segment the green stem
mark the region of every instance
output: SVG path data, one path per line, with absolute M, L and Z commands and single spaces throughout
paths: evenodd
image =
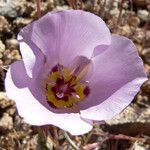
M 73 148 L 75 149 L 73 150 L 79 150 L 79 149 L 71 139 L 65 130 L 64 132 L 63 130 L 64 135 L 66 139 L 72 147 Z
M 46 140 L 47 142 L 45 134 L 42 128 L 43 127 L 39 128 L 38 142 L 39 145 L 41 150 L 49 150 L 47 146 L 46 145 Z

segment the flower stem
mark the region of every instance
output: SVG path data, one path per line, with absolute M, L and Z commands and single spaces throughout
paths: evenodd
M 75 150 L 79 150 L 79 149 L 71 139 L 65 130 L 64 132 L 63 130 L 64 135 L 66 139 L 69 143 Z
M 42 150 L 49 150 L 47 146 L 46 145 L 46 136 L 42 127 L 39 128 L 38 142 L 39 145 Z
M 125 1 L 126 0 L 121 0 L 120 8 L 119 17 L 118 15 L 117 25 L 121 19 L 122 15 L 123 5 Z
M 89 132 L 84 140 L 84 145 L 86 145 L 91 138 L 91 137 L 93 133 L 91 132 L 93 131 Z

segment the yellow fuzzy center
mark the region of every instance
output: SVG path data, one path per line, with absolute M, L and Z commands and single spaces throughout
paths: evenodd
M 84 75 L 86 70 L 85 67 L 81 69 L 76 67 L 73 69 L 67 69 L 60 65 L 55 65 L 57 66 L 53 67 L 47 79 L 46 84 L 46 88 L 45 86 L 46 91 L 45 94 L 46 92 L 47 101 L 50 106 L 57 109 L 58 108 L 67 108 L 71 107 L 80 102 L 84 100 L 89 94 L 90 90 L 87 84 L 87 82 L 81 82 L 81 80 Z

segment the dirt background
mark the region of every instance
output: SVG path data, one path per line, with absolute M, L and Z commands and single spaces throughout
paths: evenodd
M 49 131 L 49 135 L 45 140 L 39 133 L 40 130 L 33 126 L 28 125 L 19 116 L 14 102 L 7 98 L 4 87 L 4 80 L 8 65 L 16 60 L 21 59 L 18 43 L 16 37 L 20 29 L 36 19 L 36 5 L 34 0 L 0 0 L 0 73 L 0 150 L 41 150 L 52 149 L 69 150 L 73 149 L 69 142 L 67 140 L 62 131 L 54 127 L 46 127 Z M 139 54 L 143 60 L 145 69 L 149 78 L 150 72 L 150 1 L 148 0 L 77 0 L 78 4 L 72 3 L 76 1 L 76 0 L 69 1 L 71 6 L 64 0 L 43 0 L 41 3 L 41 7 L 42 15 L 49 11 L 55 11 L 73 8 L 76 9 L 81 9 L 89 11 L 103 18 L 106 22 L 111 32 L 115 34 L 123 35 L 133 40 L 137 48 Z M 150 150 L 150 79 L 143 86 L 133 101 L 121 114 L 101 125 L 96 124 L 91 132 L 82 136 L 70 136 L 73 142 L 77 145 L 79 149 L 90 150 L 100 150 L 98 149 L 107 150 Z

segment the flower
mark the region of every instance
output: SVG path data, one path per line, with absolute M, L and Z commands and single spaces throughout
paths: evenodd
M 92 129 L 93 121 L 101 121 L 109 119 L 121 112 L 124 108 L 128 106 L 139 90 L 144 81 L 147 80 L 142 61 L 137 54 L 136 49 L 131 40 L 121 36 L 112 35 L 103 20 L 97 16 L 88 12 L 77 10 L 67 10 L 55 13 L 47 13 L 46 15 L 23 28 L 18 35 L 18 39 L 20 43 L 20 50 L 22 55 L 22 59 L 11 64 L 6 76 L 5 83 L 6 92 L 8 96 L 15 101 L 19 114 L 24 118 L 27 123 L 38 126 L 51 124 L 59 127 L 69 132 L 73 135 L 78 135 L 86 133 Z

